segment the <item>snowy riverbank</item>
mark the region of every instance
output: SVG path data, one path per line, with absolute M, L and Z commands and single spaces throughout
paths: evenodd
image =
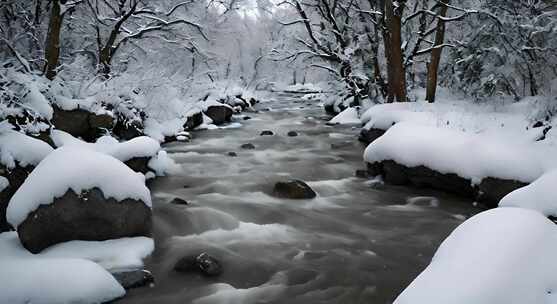
M 463 195 L 497 208 L 480 214 L 466 221 L 453 232 L 438 249 L 431 263 L 397 299 L 394 303 L 552 303 L 556 280 L 552 272 L 556 265 L 548 258 L 556 249 L 549 245 L 555 241 L 556 226 L 545 217 L 557 215 L 557 193 L 554 186 L 557 181 L 557 138 L 554 100 L 547 98 L 528 98 L 518 102 L 479 104 L 445 95 L 433 104 L 420 100 L 413 103 L 396 103 L 371 106 L 362 114 L 348 108 L 332 120 L 359 114 L 363 128 L 359 140 L 369 143 L 363 156 L 371 175 L 382 175 L 386 182 L 435 188 Z

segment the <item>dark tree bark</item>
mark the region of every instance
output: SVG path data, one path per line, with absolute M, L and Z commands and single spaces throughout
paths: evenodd
M 60 36 L 61 28 L 63 20 L 63 16 L 61 13 L 60 0 L 52 0 L 52 4 L 49 25 L 45 45 L 45 59 L 46 63 L 44 69 L 45 74 L 48 79 L 52 80 L 56 77 L 57 73 L 57 68 L 59 59 L 60 51 Z
M 385 50 L 388 67 L 387 66 L 389 91 L 388 98 L 389 102 L 395 101 L 399 102 L 403 102 L 407 101 L 406 90 L 406 75 L 403 59 L 403 52 L 401 48 L 401 18 L 405 3 L 405 1 L 398 1 L 396 8 L 392 0 L 385 0 L 385 29 L 384 36 Z
M 442 46 L 444 42 L 445 28 L 445 22 L 442 18 L 438 18 L 435 39 L 433 48 L 431 52 L 431 57 L 430 61 L 427 66 L 428 72 L 427 77 L 426 100 L 432 104 L 435 100 L 437 84 L 438 69 L 442 52 Z M 445 17 L 447 13 L 448 7 L 447 5 L 441 5 L 439 16 L 441 17 Z M 449 4 L 451 0 L 442 0 L 441 2 L 444 4 Z

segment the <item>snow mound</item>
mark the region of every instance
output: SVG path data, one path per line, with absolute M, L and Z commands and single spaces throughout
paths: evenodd
M 508 207 L 518 207 L 536 210 L 547 216 L 557 216 L 557 197 L 555 191 L 555 187 L 557 184 L 557 170 L 553 170 L 543 175 L 528 186 L 516 190 L 508 194 L 500 201 L 499 206 Z
M 150 207 L 151 203 L 150 193 L 145 184 L 145 179 L 144 175 L 134 172 L 119 160 L 111 156 L 73 145 L 55 150 L 50 154 L 36 167 L 11 199 L 8 206 L 6 216 L 9 223 L 16 227 L 23 222 L 29 213 L 35 210 L 42 204 L 51 204 L 56 197 L 61 197 L 70 189 L 77 193 L 94 188 L 99 188 L 107 198 L 113 198 L 119 201 L 129 198 L 136 200 L 140 200 Z
M 541 176 L 547 169 L 555 166 L 557 162 L 556 158 L 548 158 L 547 155 L 556 155 L 557 151 L 552 147 L 534 143 L 512 142 L 484 134 L 475 134 L 454 130 L 434 127 L 407 122 L 400 122 L 388 129 L 385 134 L 370 144 L 363 153 L 365 161 L 371 163 L 387 160 L 392 160 L 400 164 L 410 167 L 414 167 L 422 165 L 442 173 L 453 173 L 470 180 L 474 183 L 479 183 L 483 178 L 488 177 L 515 180 L 529 183 Z
M 526 99 L 520 102 L 509 104 L 475 104 L 465 100 L 459 100 L 451 96 L 446 96 L 442 94 L 437 102 L 432 103 L 422 100 L 416 102 L 392 103 L 375 105 L 366 110 L 360 117 L 365 129 L 377 129 L 386 130 L 396 123 L 405 122 L 475 133 L 487 134 L 515 141 L 525 141 L 532 142 L 541 136 L 544 128 L 525 128 L 531 124 L 528 115 L 536 108 L 531 100 Z
M 118 142 L 118 140 L 110 136 L 105 136 L 101 137 L 94 143 L 88 143 L 74 137 L 68 133 L 60 130 L 53 130 L 50 136 L 57 147 L 71 146 L 98 152 L 112 156 L 121 161 L 124 162 L 133 158 L 144 157 L 153 157 L 159 152 L 160 148 L 159 142 L 147 136 L 140 136 L 124 142 Z
M 519 208 L 496 208 L 479 214 L 471 218 L 458 227 L 441 245 L 435 254 L 431 263 L 395 300 L 394 304 L 472 304 L 513 304 L 536 303 L 557 303 L 557 264 L 554 259 L 557 254 L 557 229 L 553 223 L 537 212 Z
M 53 150 L 48 144 L 42 141 L 12 130 L 4 129 L 0 131 L 0 163 L 9 169 L 15 168 L 17 162 L 22 167 L 29 165 L 35 166 Z
M 150 137 L 160 142 L 164 142 L 166 136 L 174 136 L 178 134 L 184 130 L 183 126 L 186 120 L 185 118 L 176 118 L 167 120 L 160 122 L 152 118 L 147 118 L 145 121 L 144 133 Z
M 0 283 L 0 303 L 31 303 L 38 304 L 61 303 L 103 303 L 124 296 L 126 292 L 122 287 L 107 271 L 97 264 L 88 260 L 80 259 L 67 259 L 43 257 L 42 255 L 33 255 L 22 247 L 15 232 L 0 233 Z
M 153 170 L 154 170 L 157 176 L 163 176 L 167 174 L 176 174 L 181 170 L 181 166 L 176 163 L 168 154 L 166 151 L 160 151 L 149 161 L 148 166 Z
M 328 123 L 329 124 L 338 124 L 357 125 L 361 125 L 361 121 L 359 117 L 359 107 L 352 107 L 346 109 L 331 119 Z

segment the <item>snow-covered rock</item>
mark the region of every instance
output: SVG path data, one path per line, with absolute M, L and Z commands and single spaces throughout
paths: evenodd
M 149 137 L 145 136 L 136 137 L 128 141 L 120 142 L 116 139 L 110 136 L 105 136 L 101 137 L 94 143 L 88 143 L 74 137 L 66 132 L 58 130 L 53 130 L 51 136 L 54 143 L 57 147 L 71 146 L 99 152 L 112 156 L 123 162 L 135 171 L 145 173 L 149 171 L 148 163 L 151 158 L 157 155 L 161 148 L 159 142 Z
M 370 144 L 366 149 L 364 155 L 365 161 L 369 163 L 391 160 L 408 167 L 416 167 L 421 165 L 442 173 L 454 173 L 477 184 L 484 178 L 493 177 L 529 183 L 541 176 L 546 168 L 555 166 L 557 159 L 548 159 L 547 155 L 555 155 L 555 151 L 551 147 L 537 146 L 533 143 L 510 142 L 502 139 L 481 134 L 475 134 L 454 130 L 429 126 L 408 122 L 400 122 L 388 129 L 386 133 Z
M 126 292 L 119 283 L 107 271 L 97 264 L 89 260 L 72 258 L 57 258 L 31 254 L 21 246 L 16 233 L 10 232 L 0 234 L 0 283 L 0 303 L 36 303 L 40 304 L 61 303 L 103 303 L 124 296 Z
M 232 108 L 230 106 L 223 104 L 218 103 L 214 104 L 208 105 L 204 111 L 204 114 L 208 116 L 212 121 L 215 125 L 218 125 L 226 123 L 231 121 L 231 119 L 233 112 Z
M 6 222 L 6 211 L 9 201 L 16 191 L 23 183 L 29 174 L 41 160 L 47 156 L 54 149 L 44 142 L 7 128 L 0 126 L 0 232 L 10 230 L 12 227 Z
M 538 179 L 529 185 L 525 187 L 516 190 L 508 194 L 500 201 L 499 206 L 506 207 L 512 206 L 536 210 L 547 216 L 557 216 L 557 197 L 556 193 L 557 179 L 557 170 L 553 170 L 543 175 Z
M 519 208 L 496 208 L 476 215 L 459 226 L 441 245 L 435 254 L 431 263 L 395 300 L 394 304 L 471 304 L 512 304 L 535 303 L 557 303 L 557 265 L 554 261 L 557 254 L 557 228 L 553 223 L 538 212 Z
M 22 167 L 30 166 L 35 166 L 53 150 L 47 143 L 31 137 L 16 131 L 4 128 L 0 130 L 0 164 L 8 169 L 13 169 L 18 165 Z
M 146 186 L 144 174 L 136 173 L 112 156 L 75 146 L 61 147 L 51 153 L 37 166 L 10 200 L 6 215 L 8 222 L 17 230 L 23 245 L 32 252 L 37 252 L 49 246 L 60 242 L 78 239 L 85 240 L 103 240 L 131 236 L 147 235 L 150 233 L 151 201 L 150 193 Z

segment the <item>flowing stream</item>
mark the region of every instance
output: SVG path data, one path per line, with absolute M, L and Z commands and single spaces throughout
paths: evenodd
M 238 117 L 225 129 L 198 131 L 191 143 L 174 143 L 166 146 L 166 150 L 183 168 L 179 174 L 155 180 L 151 185 L 153 195 L 155 252 L 146 262 L 146 268 L 152 271 L 156 281 L 154 286 L 130 290 L 127 296 L 117 303 L 225 303 L 229 304 L 272 303 L 390 303 L 427 265 L 440 243 L 457 225 L 480 210 L 472 206 L 472 201 L 429 190 L 390 186 L 355 177 L 354 171 L 365 167 L 362 158 L 364 146 L 356 140 L 359 129 L 346 126 L 327 126 L 322 108 L 315 103 L 308 103 L 293 94 L 277 94 L 273 101 L 257 104 L 257 113 L 244 113 L 253 119 L 247 120 Z M 180 257 L 206 252 L 220 260 L 224 271 L 222 275 L 215 278 L 193 273 L 179 273 L 172 269 Z M 319 194 L 313 200 L 284 200 L 269 196 L 275 182 L 291 178 L 304 180 Z M 176 196 L 188 201 L 189 206 L 168 203 Z M 256 149 L 248 150 L 239 148 L 244 143 L 252 143 Z M 259 136 L 262 130 L 273 130 L 274 136 Z M 298 137 L 287 137 L 288 131 L 297 131 Z M 227 152 L 237 152 L 237 157 L 229 156 Z

